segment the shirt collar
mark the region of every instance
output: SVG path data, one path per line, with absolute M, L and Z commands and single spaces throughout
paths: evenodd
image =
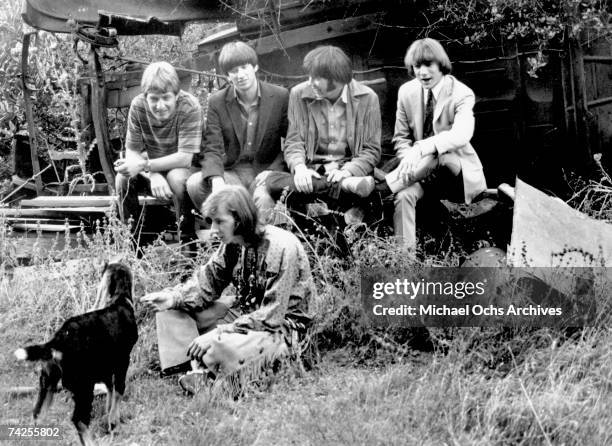
M 441 80 L 431 89 L 435 100 L 438 101 L 438 100 L 446 78 L 446 76 L 442 76 Z M 423 88 L 423 94 L 426 102 L 427 99 L 428 93 L 427 89 Z
M 231 90 L 231 92 L 232 98 L 237 100 L 240 103 L 244 104 L 239 98 L 236 92 L 235 86 L 234 88 L 232 85 Z M 261 97 L 261 93 L 260 86 L 259 82 L 257 82 L 257 99 L 258 101 Z M 251 104 L 247 104 L 245 105 L 249 105 Z
M 345 104 L 348 102 L 348 84 L 345 84 L 343 88 L 340 96 L 342 100 Z
M 341 99 L 344 104 L 348 104 L 348 84 L 345 84 L 342 89 L 339 99 Z M 324 97 L 319 97 L 313 96 L 315 100 L 326 101 L 332 104 L 333 105 L 338 102 L 338 99 L 332 103 L 333 102 Z

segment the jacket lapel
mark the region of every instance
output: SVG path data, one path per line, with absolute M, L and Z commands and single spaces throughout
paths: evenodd
M 227 89 L 226 98 L 226 105 L 228 113 L 232 122 L 234 133 L 235 133 L 241 150 L 244 144 L 244 140 L 243 139 L 244 135 L 242 131 L 236 131 L 242 128 L 242 121 L 240 109 L 234 94 L 232 87 Z
M 264 135 L 265 130 L 274 104 L 272 103 L 273 97 L 272 93 L 264 84 L 260 82 L 260 102 L 259 107 L 257 129 L 254 142 L 254 150 L 259 151 Z
M 356 151 L 357 147 L 357 141 L 355 141 L 356 135 L 356 122 L 363 122 L 358 115 L 359 113 L 359 99 L 356 94 L 354 81 L 352 81 L 347 88 L 347 105 L 346 109 L 347 119 L 347 126 L 346 130 L 347 142 L 350 151 L 353 156 L 357 155 Z
M 452 78 L 447 75 L 444 79 L 445 83 L 441 89 L 434 111 L 433 120 L 434 124 L 437 121 L 441 114 L 445 104 L 451 96 L 452 86 Z
M 414 108 L 414 116 L 413 114 L 415 134 L 414 136 L 416 141 L 423 139 L 423 125 L 424 113 L 423 106 L 424 108 L 423 91 L 421 85 L 417 82 L 415 88 L 410 96 L 412 96 L 409 99 L 412 104 L 417 104 Z M 406 109 L 409 109 L 410 104 L 409 103 Z

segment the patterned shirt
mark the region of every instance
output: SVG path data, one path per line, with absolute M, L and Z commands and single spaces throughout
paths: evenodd
M 144 94 L 140 94 L 133 99 L 129 110 L 127 132 L 125 145 L 127 150 L 132 150 L 137 152 L 146 151 L 150 159 L 158 158 L 178 152 L 199 153 L 202 134 L 202 111 L 197 99 L 189 93 L 181 90 L 178 94 L 175 113 L 167 121 L 161 122 L 154 117 L 148 107 Z
M 237 291 L 237 304 L 244 315 L 234 321 L 235 326 L 255 330 L 283 330 L 287 328 L 302 330 L 308 325 L 310 318 L 307 314 L 308 303 L 315 295 L 314 285 L 308 260 L 303 247 L 295 235 L 283 229 L 268 225 L 264 229 L 263 236 L 258 246 L 250 249 L 236 244 L 222 244 L 205 265 L 199 268 L 188 281 L 172 289 L 174 308 L 192 312 L 201 311 L 220 297 L 222 292 L 228 285 L 233 284 Z
M 326 98 L 316 99 L 320 104 L 318 108 L 313 108 L 314 117 L 317 124 L 318 138 L 318 148 L 315 154 L 314 163 L 324 163 L 341 160 L 347 158 L 347 149 L 348 145 L 346 127 L 346 117 L 347 87 L 345 85 L 340 96 L 333 104 Z

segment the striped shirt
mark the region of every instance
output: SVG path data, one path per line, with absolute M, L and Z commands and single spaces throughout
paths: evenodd
M 180 90 L 177 96 L 177 103 L 174 115 L 166 121 L 162 122 L 154 117 L 148 107 L 144 94 L 140 94 L 133 99 L 129 110 L 127 132 L 125 145 L 127 150 L 132 150 L 138 152 L 146 151 L 150 159 L 158 158 L 178 152 L 199 153 L 202 134 L 202 111 L 197 99 L 190 93 Z

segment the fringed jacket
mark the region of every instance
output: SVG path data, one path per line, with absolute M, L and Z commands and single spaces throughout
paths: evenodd
M 351 153 L 351 160 L 344 164 L 342 169 L 348 171 L 354 176 L 364 176 L 370 174 L 381 158 L 381 131 L 382 127 L 379 102 L 378 97 L 372 89 L 352 79 L 348 86 L 348 97 L 346 114 L 347 122 L 347 139 L 348 147 Z M 317 149 L 318 137 L 317 127 L 313 114 L 313 107 L 321 107 L 321 101 L 317 101 L 315 93 L 307 81 L 294 86 L 290 93 L 288 111 L 288 118 L 289 124 L 283 152 L 285 161 L 292 173 L 296 165 L 303 163 L 307 164 L 311 162 Z
M 188 281 L 173 289 L 174 308 L 192 312 L 201 311 L 219 298 L 226 287 L 232 283 L 237 290 L 236 302 L 242 314 L 234 323 L 237 327 L 262 331 L 272 331 L 286 328 L 304 331 L 310 321 L 308 314 L 308 304 L 315 294 L 314 284 L 307 256 L 302 245 L 293 233 L 267 224 L 264 229 L 263 237 L 258 245 L 250 248 L 235 244 L 222 244 L 205 265 L 199 268 Z

